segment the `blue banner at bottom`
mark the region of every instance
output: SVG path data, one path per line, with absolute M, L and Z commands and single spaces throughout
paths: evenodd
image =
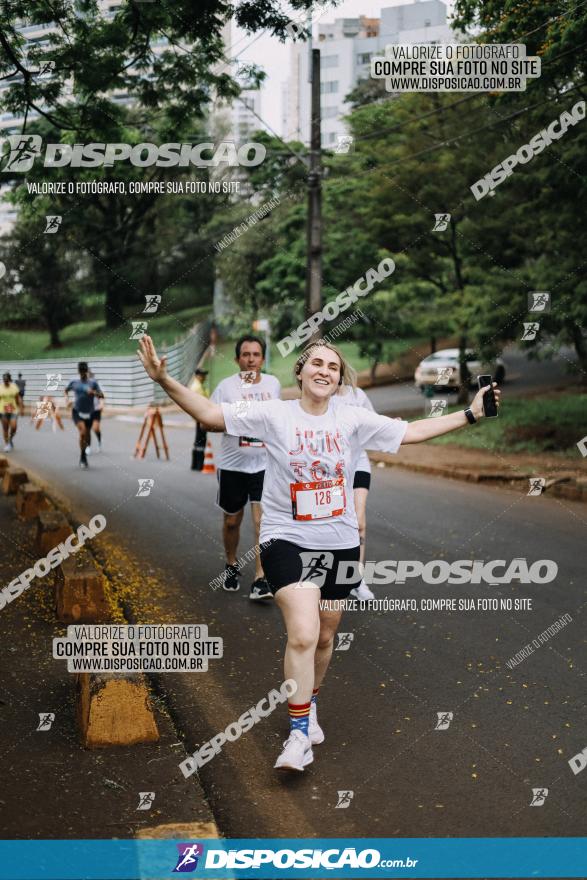
M 304 878 L 348 877 L 367 878 L 515 878 L 587 878 L 587 838 L 409 838 L 328 839 L 80 840 L 0 840 L 0 880 L 150 880 L 190 875 L 194 878 Z

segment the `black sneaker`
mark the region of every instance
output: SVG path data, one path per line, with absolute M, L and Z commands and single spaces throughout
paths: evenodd
M 87 469 L 89 466 L 87 459 L 86 452 L 85 452 L 81 454 L 80 459 L 79 466 Z
M 223 584 L 223 590 L 231 592 L 237 592 L 240 588 L 240 583 L 238 579 L 238 569 L 236 566 L 227 564 L 225 568 Z
M 250 590 L 249 599 L 253 601 L 271 599 L 273 599 L 273 595 L 265 578 L 262 577 L 255 580 L 252 584 Z

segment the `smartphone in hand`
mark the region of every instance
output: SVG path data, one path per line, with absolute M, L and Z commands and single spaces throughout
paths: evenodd
M 490 418 L 499 416 L 493 386 L 493 380 L 491 375 L 482 375 L 478 377 L 478 383 L 479 389 L 490 386 L 490 390 L 486 392 L 483 398 L 483 407 L 485 416 Z

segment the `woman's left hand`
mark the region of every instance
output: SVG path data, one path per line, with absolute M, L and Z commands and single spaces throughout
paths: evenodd
M 483 398 L 486 393 L 488 393 L 491 386 L 486 386 L 478 391 L 470 405 L 470 408 L 473 413 L 474 417 L 478 420 L 484 417 L 483 402 Z M 492 384 L 498 409 L 499 409 L 501 396 L 501 392 L 498 387 L 496 382 L 493 382 Z

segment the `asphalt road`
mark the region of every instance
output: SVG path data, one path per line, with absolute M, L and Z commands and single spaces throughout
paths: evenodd
M 585 608 L 587 597 L 582 556 L 587 518 L 584 505 L 417 475 L 397 469 L 375 469 L 368 510 L 368 560 L 551 559 L 558 565 L 558 577 L 551 584 L 469 585 L 425 585 L 419 580 L 373 587 L 378 598 L 530 598 L 533 608 L 524 611 L 346 612 L 341 629 L 354 637 L 349 650 L 336 651 L 318 705 L 327 741 L 315 749 L 315 763 L 297 778 L 276 777 L 272 765 L 288 730 L 283 706 L 212 760 L 202 771 L 203 783 L 223 833 L 231 837 L 510 836 L 585 835 L 587 773 L 574 775 L 567 761 L 585 747 Z M 208 624 L 211 635 L 224 638 L 224 659 L 211 662 L 209 672 L 160 677 L 177 725 L 190 751 L 232 722 L 282 681 L 283 629 L 277 607 L 248 602 L 252 565 L 246 569 L 245 588 L 237 595 L 211 589 L 210 582 L 223 568 L 219 510 L 214 506 L 216 478 L 189 471 L 192 431 L 179 426 L 168 428 L 171 462 L 157 461 L 152 450 L 143 462 L 131 458 L 139 425 L 108 418 L 104 423 L 104 454 L 91 457 L 89 471 L 78 470 L 77 437 L 69 421 L 65 433 L 52 434 L 46 425 L 37 433 L 22 419 L 14 462 L 31 469 L 69 499 L 80 522 L 99 512 L 107 517 L 108 550 L 98 537 L 95 547 L 107 567 L 124 557 L 138 574 L 138 592 L 155 610 L 142 622 L 176 621 Z M 505 663 L 566 612 L 573 621 L 512 671 Z M 530 807 L 533 787 L 549 789 L 544 806 Z M 139 477 L 155 480 L 149 497 L 136 497 Z M 241 554 L 254 544 L 248 515 L 241 539 Z M 453 712 L 449 729 L 436 730 L 438 712 Z M 348 808 L 336 808 L 339 790 L 354 792 Z

